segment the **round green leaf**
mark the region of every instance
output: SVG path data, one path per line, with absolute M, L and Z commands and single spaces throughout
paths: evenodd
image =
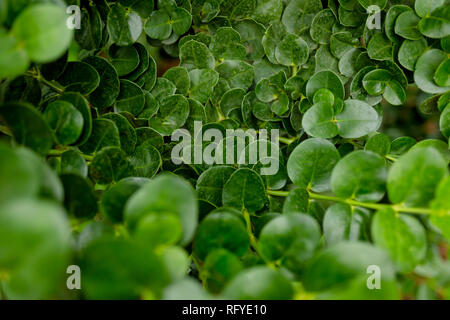
M 12 28 L 12 32 L 17 40 L 22 43 L 28 56 L 35 62 L 42 63 L 50 62 L 62 56 L 69 46 L 72 39 L 73 31 L 66 27 L 67 16 L 63 7 L 52 4 L 35 4 L 27 7 L 14 21 Z
M 292 152 L 287 163 L 287 167 L 289 178 L 298 186 L 302 188 L 310 188 L 317 192 L 322 192 L 330 189 L 330 182 L 332 170 L 340 158 L 339 153 L 332 143 L 326 140 L 317 138 L 307 139 L 296 147 Z
M 98 57 L 92 56 L 94 57 L 89 57 L 82 61 L 88 64 L 95 68 L 100 77 L 100 81 L 99 86 L 89 95 L 89 100 L 92 105 L 100 110 L 102 110 L 114 104 L 115 101 L 119 94 L 119 89 L 120 85 L 119 83 L 118 74 L 114 67 L 105 59 Z
M 197 226 L 198 210 L 198 206 L 194 190 L 190 184 L 182 178 L 167 174 L 165 174 L 153 179 L 132 196 L 125 206 L 125 220 L 130 229 L 134 230 L 141 219 L 150 214 L 161 214 L 170 213 L 178 215 L 182 223 L 183 229 L 183 236 L 181 242 L 182 245 L 189 243 L 193 236 Z
M 450 88 L 446 87 L 442 87 L 438 85 L 434 82 L 434 75 L 437 69 L 441 63 L 447 59 L 447 54 L 440 50 L 436 49 L 432 49 L 425 52 L 417 61 L 415 70 L 414 74 L 414 78 L 415 82 L 420 89 L 428 93 L 434 94 L 446 92 Z
M 131 81 L 122 79 L 120 82 L 120 91 L 115 103 L 114 110 L 117 113 L 125 111 L 130 113 L 136 116 L 143 110 L 145 102 L 145 97 L 143 92 L 140 87 Z
M 242 168 L 233 173 L 223 188 L 222 199 L 223 206 L 228 206 L 236 208 L 240 210 L 245 209 L 251 212 L 255 212 L 261 209 L 264 205 L 266 201 L 266 194 L 263 180 L 257 173 L 250 169 Z
M 171 19 L 166 12 L 162 10 L 153 11 L 145 25 L 145 32 L 150 38 L 162 40 L 168 39 L 172 32 L 172 28 Z
M 442 178 L 447 175 L 447 163 L 442 157 L 440 153 L 433 148 L 420 148 L 410 151 L 396 161 L 389 172 L 388 177 L 387 186 L 389 198 L 392 203 L 401 203 L 407 206 L 426 206 L 432 200 L 437 185 Z
M 309 54 L 309 48 L 307 43 L 303 39 L 292 34 L 287 34 L 284 38 L 276 47 L 275 54 L 277 60 L 280 64 L 288 66 L 298 66 L 304 64 L 308 60 Z
M 223 292 L 224 296 L 229 299 L 252 300 L 282 300 L 291 299 L 293 295 L 293 289 L 289 281 L 279 272 L 264 266 L 257 266 L 243 271 L 233 278 L 231 282 L 226 287 Z
M 126 178 L 121 180 L 117 183 L 113 185 L 104 192 L 102 196 L 100 205 L 101 207 L 101 212 L 106 215 L 108 219 L 114 223 L 119 223 L 123 222 L 124 218 L 124 209 L 128 199 L 146 183 L 151 180 L 144 178 L 130 177 L 132 178 Z
M 424 226 L 414 217 L 402 214 L 398 214 L 391 209 L 385 209 L 379 211 L 375 214 L 371 228 L 372 237 L 376 245 L 386 250 L 390 255 L 399 271 L 404 272 L 410 271 L 424 259 L 427 251 L 427 243 Z
M 366 202 L 377 202 L 383 198 L 385 191 L 385 185 L 387 174 L 385 160 L 380 156 L 370 151 L 359 150 L 350 153 L 341 159 L 334 168 L 331 177 L 331 189 L 336 196 L 344 198 L 353 198 L 359 201 Z
M 128 46 L 133 44 L 138 39 L 142 32 L 143 27 L 141 19 L 137 13 L 126 8 L 119 3 L 112 6 L 108 14 L 107 21 L 107 29 L 112 41 L 119 46 Z
M 51 129 L 52 129 L 59 144 L 68 145 L 75 143 L 79 138 L 83 129 L 84 120 L 82 115 L 71 103 L 61 100 L 57 100 L 47 106 L 44 113 L 44 117 Z
M 200 224 L 197 231 L 194 242 L 194 251 L 200 260 L 204 260 L 211 251 L 220 248 L 224 248 L 240 257 L 249 249 L 249 238 L 243 221 L 237 215 L 224 211 L 226 212 L 220 212 L 212 213 L 205 217 Z
M 137 68 L 140 62 L 139 54 L 138 54 L 137 50 L 134 46 L 120 47 L 116 45 L 112 45 L 109 49 L 109 56 L 111 60 L 111 63 L 116 70 L 119 76 L 124 76 L 130 73 Z
M 49 126 L 41 114 L 33 107 L 28 104 L 20 103 L 9 103 L 0 107 L 0 114 L 12 133 L 16 142 L 29 148 L 42 155 L 47 155 L 52 148 L 53 144 L 53 135 Z
M 344 138 L 359 138 L 367 134 L 376 130 L 379 124 L 379 117 L 375 109 L 370 106 L 367 103 L 357 100 L 350 99 L 345 101 L 343 111 L 336 116 L 336 120 L 339 130 L 339 135 Z

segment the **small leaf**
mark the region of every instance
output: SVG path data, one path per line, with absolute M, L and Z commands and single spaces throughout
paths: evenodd
M 353 198 L 359 201 L 368 202 L 378 202 L 383 198 L 385 191 L 385 185 L 387 173 L 385 161 L 381 156 L 369 151 L 359 150 L 350 153 L 341 159 L 334 168 L 331 177 L 331 189 L 336 196 L 343 198 Z
M 228 206 L 236 208 L 240 210 L 245 209 L 251 212 L 255 212 L 261 209 L 264 205 L 266 201 L 266 194 L 263 181 L 259 175 L 252 170 L 246 168 L 242 168 L 233 173 L 223 188 L 222 199 L 223 206 Z
M 311 139 L 307 139 L 296 147 L 292 152 L 288 160 L 287 167 L 289 178 L 298 186 L 302 188 L 310 188 L 316 192 L 322 192 L 330 189 L 330 182 L 332 170 L 340 158 L 339 152 L 337 150 L 330 142 L 324 139 L 315 138 Z
M 395 213 L 392 209 L 388 209 L 380 210 L 374 215 L 373 222 L 371 229 L 373 238 L 376 245 L 385 249 L 389 253 L 400 272 L 406 272 L 410 271 L 424 259 L 427 251 L 427 244 L 425 230 L 420 222 L 415 218 L 407 215 Z

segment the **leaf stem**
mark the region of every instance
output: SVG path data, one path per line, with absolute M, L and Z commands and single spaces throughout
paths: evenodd
M 385 158 L 393 162 L 397 161 L 397 158 L 394 157 L 390 155 L 385 155 Z
M 272 262 L 264 258 L 260 251 L 259 246 L 255 237 L 253 233 L 249 212 L 244 208 L 242 212 L 246 223 L 247 232 L 250 240 L 250 244 L 251 246 L 258 255 L 263 259 L 267 266 L 268 266 L 273 269 L 276 269 L 276 265 Z
M 353 206 L 361 207 L 370 209 L 379 210 L 383 209 L 390 208 L 397 212 L 411 213 L 416 214 L 431 214 L 431 210 L 426 208 L 421 208 L 405 207 L 401 205 L 382 204 L 378 203 L 372 203 L 362 202 L 350 199 L 346 199 L 333 196 L 322 195 L 308 191 L 310 199 L 322 200 L 334 202 L 343 203 Z M 275 196 L 284 197 L 288 196 L 289 192 L 287 191 L 276 191 L 268 190 L 268 194 Z
M 279 140 L 280 142 L 288 145 L 292 143 L 297 139 L 295 138 L 289 138 L 283 137 L 279 137 Z

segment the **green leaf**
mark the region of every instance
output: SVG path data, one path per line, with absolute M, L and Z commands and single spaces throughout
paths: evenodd
M 364 148 L 365 150 L 374 152 L 382 156 L 384 156 L 390 153 L 391 147 L 391 142 L 389 138 L 386 134 L 382 133 L 375 133 L 369 137 L 366 142 Z
M 93 56 L 85 59 L 82 61 L 88 64 L 95 68 L 100 77 L 99 85 L 89 96 L 89 100 L 92 105 L 100 110 L 102 110 L 114 104 L 115 101 L 119 94 L 119 89 L 120 85 L 119 83 L 118 74 L 115 68 L 105 59 L 98 57 Z
M 275 57 L 276 47 L 282 40 L 287 33 L 285 28 L 283 24 L 279 22 L 274 22 L 267 28 L 265 33 L 262 39 L 262 44 L 266 55 L 269 61 L 274 64 L 279 64 Z
M 103 22 L 99 12 L 94 5 L 89 7 L 81 9 L 81 14 L 80 29 L 76 29 L 75 32 L 74 37 L 77 42 L 81 48 L 88 50 L 93 50 L 99 48 L 101 45 L 103 29 Z
M 14 77 L 19 75 L 25 72 L 29 66 L 29 62 L 30 58 L 24 48 L 20 47 L 17 39 L 10 35 L 4 34 L 0 31 L 0 78 L 10 77 Z
M 215 249 L 224 248 L 240 257 L 249 249 L 249 240 L 244 223 L 239 217 L 232 213 L 226 211 L 220 212 L 212 213 L 205 217 L 200 224 L 197 231 L 194 242 L 194 251 L 200 260 L 205 260 L 208 254 Z
M 410 7 L 406 5 L 394 5 L 389 8 L 389 9 L 386 16 L 385 25 L 385 33 L 388 39 L 393 42 L 397 42 L 401 39 L 396 35 L 395 31 L 395 27 L 396 21 L 399 15 L 404 12 L 411 11 L 412 11 L 411 7 Z
M 251 16 L 258 22 L 264 24 L 269 24 L 271 21 L 280 20 L 283 9 L 283 4 L 282 0 L 257 0 L 256 2 L 257 4 Z
M 305 279 L 304 285 L 307 290 L 318 291 L 330 290 L 331 289 L 342 290 L 353 281 L 360 282 L 366 292 L 367 290 L 367 268 L 372 265 L 378 266 L 382 271 L 383 276 L 381 280 L 381 291 L 377 290 L 370 294 L 383 294 L 383 290 L 390 290 L 391 286 L 387 286 L 395 280 L 395 270 L 391 261 L 385 251 L 368 243 L 360 242 L 347 242 L 343 241 L 320 252 L 312 261 L 304 277 Z M 399 294 L 395 293 L 389 295 L 394 298 Z M 360 295 L 353 293 L 353 299 Z M 322 276 L 327 273 L 327 277 Z M 386 288 L 382 285 L 386 285 Z
M 134 69 L 131 73 L 127 75 L 127 79 L 131 81 L 136 81 L 149 69 L 150 65 L 150 57 L 148 52 L 144 45 L 140 43 L 136 43 L 132 46 L 137 50 L 139 57 L 139 64 L 136 69 Z
M 365 211 L 358 208 L 352 207 L 346 204 L 336 203 L 328 208 L 325 214 L 323 224 L 323 231 L 325 240 L 328 245 L 331 246 L 343 241 L 353 241 L 364 240 L 366 236 L 366 229 L 368 222 L 368 216 Z
M 406 98 L 406 94 L 405 90 L 399 82 L 395 80 L 392 80 L 387 83 L 383 96 L 386 101 L 393 105 L 402 105 L 404 102 Z
M 332 105 L 328 104 L 324 102 L 319 102 L 314 105 L 309 109 L 305 113 L 302 120 L 302 126 L 309 136 L 320 138 L 331 138 L 335 137 L 338 133 L 338 127 L 334 120 L 334 113 Z
M 133 44 L 138 39 L 142 32 L 143 27 L 141 19 L 137 13 L 126 8 L 119 3 L 117 3 L 111 7 L 111 9 L 108 14 L 107 21 L 107 29 L 109 34 L 111 38 L 111 41 L 119 46 L 128 46 Z
M 168 213 L 175 214 L 180 218 L 183 228 L 183 233 L 181 245 L 185 245 L 190 242 L 197 227 L 198 207 L 194 190 L 188 182 L 179 177 L 168 174 L 163 174 L 152 180 L 144 186 L 130 198 L 125 207 L 125 219 L 128 226 L 131 230 L 135 229 L 139 221 L 148 215 L 163 215 Z
M 340 79 L 334 72 L 330 71 L 321 71 L 314 74 L 308 81 L 306 87 L 306 93 L 309 101 L 313 101 L 313 97 L 316 91 L 323 88 L 328 89 L 333 93 L 336 98 L 344 99 L 345 94 L 344 87 Z
M 128 199 L 146 183 L 151 180 L 144 178 L 131 177 L 123 179 L 106 190 L 102 196 L 100 205 L 101 207 L 101 212 L 106 215 L 107 218 L 114 223 L 119 223 L 123 222 L 124 218 L 124 209 Z
M 310 216 L 302 214 L 289 214 L 282 215 L 273 219 L 264 226 L 259 237 L 259 245 L 262 256 L 271 261 L 282 260 L 283 265 L 292 270 L 297 270 L 309 260 L 313 255 L 316 249 L 319 245 L 321 234 L 319 224 Z
M 210 69 L 214 69 L 215 65 L 215 61 L 214 57 L 207 47 L 202 43 L 194 40 L 190 40 L 184 44 L 180 47 L 180 65 L 184 67 L 189 71 L 193 69 L 204 69 L 202 68 Z
M 180 94 L 185 95 L 187 94 L 190 88 L 190 81 L 189 74 L 186 68 L 180 67 L 173 67 L 168 70 L 164 73 L 163 77 L 171 81 L 177 88 L 177 89 L 176 93 Z
M 71 173 L 80 175 L 82 177 L 86 178 L 88 173 L 88 168 L 85 160 L 79 152 L 75 150 L 69 150 L 61 154 L 61 158 L 60 173 L 63 174 L 69 174 Z
M 317 138 L 307 139 L 296 147 L 292 152 L 287 163 L 287 169 L 289 177 L 295 184 L 301 188 L 310 188 L 316 192 L 322 192 L 330 189 L 330 182 L 332 170 L 340 158 L 339 153 L 332 143 L 326 140 Z
M 134 166 L 134 175 L 141 177 L 151 178 L 156 175 L 156 174 L 162 165 L 162 161 L 161 156 L 158 150 L 154 146 L 150 145 L 142 145 L 137 147 L 131 156 L 130 159 L 131 164 Z
M 446 178 L 442 179 L 436 191 L 434 199 L 431 203 L 431 207 L 433 214 L 430 219 L 433 225 L 437 227 L 447 239 L 450 239 L 449 217 L 450 207 L 449 199 L 448 195 L 450 187 L 450 178 L 448 175 Z
M 0 107 L 0 115 L 6 123 L 16 142 L 20 145 L 25 146 L 42 155 L 47 155 L 52 148 L 53 144 L 53 135 L 49 126 L 40 113 L 34 108 L 28 104 L 22 103 L 9 103 Z
M 145 97 L 143 92 L 140 87 L 131 81 L 122 79 L 120 82 L 120 91 L 115 103 L 114 110 L 117 113 L 125 111 L 130 113 L 136 116 L 143 110 L 145 102 Z
M 226 59 L 233 60 L 244 60 L 246 56 L 246 49 L 241 43 L 241 36 L 237 31 L 232 28 L 228 27 L 222 27 L 217 30 L 211 41 L 210 49 L 214 56 L 217 60 L 222 61 Z
M 450 21 L 449 17 L 450 13 L 450 8 L 448 5 L 444 5 L 443 7 L 437 8 L 428 15 L 422 18 L 419 23 L 419 29 L 422 34 L 430 38 L 435 38 L 439 39 L 450 35 Z
M 255 266 L 255 267 L 247 269 L 236 275 L 228 285 L 224 289 L 223 294 L 227 299 L 254 300 L 282 300 L 291 299 L 293 295 L 293 289 L 290 283 L 282 273 L 264 266 Z
M 441 179 L 447 175 L 447 163 L 438 152 L 433 148 L 421 148 L 410 151 L 396 161 L 389 172 L 388 177 L 387 186 L 389 198 L 393 203 L 401 203 L 407 206 L 426 206 L 432 199 L 437 185 Z
M 20 202 L 2 203 L 0 210 L 0 247 L 2 247 L 2 254 L 0 258 L 1 268 L 11 276 L 3 282 L 3 290 L 9 299 L 49 299 L 56 294 L 59 288 L 59 283 L 64 280 L 70 252 L 70 225 L 63 209 L 51 202 L 33 199 L 24 199 Z
M 216 249 L 211 252 L 207 257 L 205 261 L 204 268 L 206 274 L 208 275 L 207 280 L 208 285 L 208 289 L 213 292 L 217 292 L 221 291 L 226 284 L 230 280 L 244 268 L 242 263 L 237 256 L 225 249 Z
M 62 56 L 69 46 L 72 39 L 73 31 L 68 29 L 66 25 L 67 16 L 63 7 L 52 4 L 35 4 L 27 7 L 14 21 L 12 28 L 12 32 L 17 40 L 25 50 L 32 61 L 40 63 L 45 63 L 53 61 Z
M 109 113 L 102 116 L 102 118 L 112 120 L 116 125 L 119 132 L 120 144 L 121 147 L 128 155 L 134 152 L 137 141 L 136 131 L 126 118 L 122 115 L 117 113 Z
M 332 28 L 336 21 L 335 17 L 331 9 L 324 9 L 315 15 L 310 30 L 310 34 L 313 40 L 321 44 L 328 44 L 330 40 L 332 33 Z
M 391 60 L 393 56 L 393 51 L 392 42 L 388 39 L 381 33 L 375 33 L 371 38 L 368 44 L 367 48 L 367 52 L 370 58 L 374 60 L 381 60 L 379 61 L 387 60 Z
M 153 11 L 149 18 L 146 22 L 145 27 L 145 32 L 150 38 L 162 40 L 168 39 L 172 32 L 172 28 L 171 19 L 166 12 L 162 10 Z
M 404 40 L 399 50 L 398 55 L 398 59 L 400 64 L 405 68 L 411 71 L 414 71 L 416 62 L 422 54 L 426 51 L 427 47 L 427 42 L 423 37 L 418 40 Z
M 219 79 L 219 75 L 216 71 L 209 69 L 194 69 L 189 72 L 190 84 L 189 97 L 197 100 L 202 103 L 206 103 L 213 92 L 213 90 Z
M 76 143 L 76 145 L 81 145 L 85 143 L 89 138 L 91 134 L 92 128 L 92 117 L 88 101 L 79 93 L 68 92 L 63 94 L 60 98 L 60 100 L 65 101 L 70 103 L 80 112 L 84 119 L 83 126 L 83 130 L 81 135 L 79 139 Z
M 424 259 L 427 251 L 427 243 L 424 226 L 415 218 L 407 215 L 395 213 L 391 208 L 380 210 L 375 214 L 371 228 L 372 236 L 376 245 L 386 250 L 392 258 L 398 270 L 402 272 L 406 272 L 410 271 Z
M 80 150 L 85 153 L 91 154 L 100 151 L 102 148 L 112 146 L 120 147 L 120 138 L 118 128 L 112 120 L 104 119 L 96 119 L 93 121 L 92 132 L 88 140 L 84 144 L 80 146 Z
M 117 147 L 107 147 L 102 149 L 97 153 L 95 155 L 89 167 L 89 173 L 93 180 L 100 184 L 107 184 L 118 181 L 122 179 L 133 175 L 134 169 L 127 157 L 124 151 Z
M 439 125 L 441 133 L 445 136 L 445 137 L 450 138 L 450 108 L 448 104 L 443 111 L 440 117 Z
M 84 120 L 82 115 L 71 103 L 61 100 L 57 100 L 49 104 L 46 108 L 44 114 L 44 118 L 52 130 L 59 144 L 68 145 L 75 143 L 79 138 L 83 129 Z
M 134 46 L 120 47 L 116 45 L 112 45 L 109 49 L 109 56 L 111 60 L 111 63 L 116 70 L 119 76 L 124 76 L 132 72 L 139 66 L 140 60 L 139 55 L 137 50 Z
M 110 239 L 106 238 L 92 242 L 88 247 L 83 250 L 80 266 L 81 270 L 85 270 L 83 277 L 84 291 L 88 299 L 138 299 L 144 290 L 150 290 L 156 294 L 165 286 L 169 283 L 169 277 L 162 261 L 157 255 L 137 243 L 121 239 Z
M 61 181 L 64 187 L 64 205 L 68 213 L 77 218 L 93 218 L 96 213 L 98 208 L 97 204 L 97 200 L 90 182 L 77 174 L 69 173 L 60 175 Z
M 303 39 L 292 34 L 287 34 L 283 39 L 276 47 L 275 54 L 277 60 L 280 64 L 288 66 L 298 66 L 304 64 L 308 60 L 309 54 L 309 48 L 307 44 Z
M 385 160 L 380 156 L 370 151 L 359 150 L 350 153 L 341 159 L 336 165 L 333 170 L 331 178 L 331 189 L 336 196 L 343 198 L 353 198 L 359 201 L 366 202 L 378 202 L 383 198 L 385 191 L 385 185 L 387 174 Z
M 450 59 L 448 58 L 442 62 L 438 67 L 434 75 L 434 80 L 437 85 L 444 87 L 450 87 Z
M 430 49 L 423 54 L 417 61 L 415 70 L 414 75 L 414 80 L 418 87 L 425 92 L 433 94 L 446 92 L 450 88 L 446 87 L 442 87 L 438 85 L 434 82 L 434 75 L 437 69 L 441 63 L 447 59 L 447 54 L 441 50 L 435 49 Z
M 249 19 L 243 19 L 245 20 L 237 21 L 233 26 L 235 30 L 239 32 L 241 38 L 241 42 L 246 48 L 246 56 L 248 60 L 255 61 L 261 59 L 265 54 L 263 45 L 261 40 L 263 37 L 265 32 L 265 28 L 260 24 L 253 20 Z
M 130 73 L 137 68 L 140 62 L 139 57 L 137 50 L 134 46 L 120 47 L 116 45 L 112 45 L 109 49 L 109 56 L 111 60 L 111 63 L 116 70 L 119 76 L 124 76 Z
M 83 62 L 78 62 L 74 61 L 68 63 L 63 73 L 59 77 L 57 81 L 65 87 L 65 92 L 78 92 L 84 95 L 88 95 L 94 91 L 98 87 L 100 83 L 100 77 L 98 73 L 95 68 L 88 64 Z
M 314 17 L 314 14 L 322 10 L 322 5 L 321 1 L 315 0 L 310 0 L 306 1 L 302 0 L 296 0 L 292 1 L 289 1 L 286 7 L 283 12 L 282 21 L 286 28 L 289 33 L 299 34 L 310 26 Z
M 343 111 L 336 116 L 337 124 L 339 128 L 339 134 L 341 137 L 350 139 L 359 138 L 367 134 L 376 130 L 378 126 L 378 113 L 370 106 L 367 103 L 357 100 L 350 99 L 345 101 Z
M 414 4 L 414 8 L 417 13 L 420 17 L 423 17 L 429 14 L 439 7 L 441 7 L 446 2 L 443 0 L 434 0 L 430 1 L 426 0 L 416 0 Z
M 418 25 L 420 18 L 412 11 L 405 11 L 398 16 L 395 23 L 395 33 L 400 36 L 406 39 L 411 40 L 419 40 L 422 36 L 418 29 Z
M 171 22 L 172 27 L 173 31 L 176 35 L 180 36 L 187 32 L 190 28 L 192 22 L 192 18 L 190 13 L 185 9 L 180 7 L 177 8 L 173 10 L 170 10 Z
M 254 78 L 254 71 L 253 66 L 243 61 L 227 60 L 217 66 L 216 71 L 219 73 L 220 77 L 226 80 L 231 88 L 241 88 L 245 90 L 249 89 L 253 82 Z
M 240 210 L 245 209 L 251 212 L 255 212 L 261 209 L 264 205 L 266 201 L 266 193 L 263 180 L 257 173 L 252 170 L 246 168 L 242 168 L 233 173 L 223 188 L 222 199 L 222 205 L 237 208 Z

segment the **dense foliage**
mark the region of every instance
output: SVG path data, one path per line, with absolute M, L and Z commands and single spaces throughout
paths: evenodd
M 165 299 L 264 299 L 357 298 L 396 299 L 401 298 L 444 299 L 450 297 L 450 263 L 448 259 L 450 234 L 450 148 L 450 6 L 447 0 L 163 0 L 75 1 L 49 0 L 0 0 L 0 298 Z M 181 127 L 193 132 L 195 121 L 202 121 L 204 128 L 280 130 L 280 169 L 276 175 L 259 175 L 263 164 L 245 165 L 174 164 L 171 154 L 175 144 L 170 135 Z M 417 107 L 421 114 L 437 116 L 442 137 L 419 141 L 407 136 L 392 138 L 381 130 L 385 107 L 402 109 L 412 89 L 427 97 Z M 68 265 L 80 265 L 82 290 L 67 290 Z M 81 28 L 72 30 L 67 27 L 67 5 L 81 6 Z M 158 64 L 158 52 L 179 59 L 179 64 L 163 71 Z M 380 270 L 381 288 L 371 288 L 368 284 L 374 266 Z

